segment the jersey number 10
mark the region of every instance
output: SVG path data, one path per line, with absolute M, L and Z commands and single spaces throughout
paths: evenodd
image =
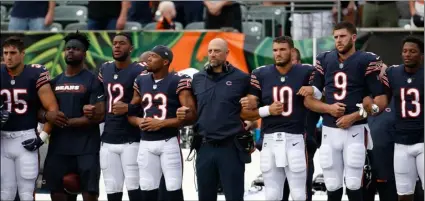
M 291 115 L 292 114 L 293 106 L 293 89 L 287 86 L 282 86 L 284 87 L 273 87 L 273 101 L 277 102 L 281 102 L 284 105 L 282 115 L 286 117 Z M 285 106 L 286 104 L 286 108 Z

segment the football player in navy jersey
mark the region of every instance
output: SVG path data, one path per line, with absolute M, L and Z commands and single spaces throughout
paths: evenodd
M 99 192 L 100 169 L 99 160 L 100 136 L 98 123 L 103 119 L 104 107 L 104 103 L 102 98 L 103 90 L 101 84 L 96 75 L 84 68 L 84 64 L 85 54 L 89 46 L 89 42 L 86 36 L 79 33 L 72 33 L 65 37 L 65 60 L 67 64 L 65 72 L 55 77 L 51 82 L 52 87 L 54 91 L 59 104 L 59 109 L 65 114 L 68 119 L 67 125 L 63 128 L 59 127 L 51 127 L 49 123 L 45 125 L 44 130 L 51 130 L 51 135 L 49 143 L 49 149 L 47 154 L 44 168 L 45 174 L 46 184 L 51 193 L 51 199 L 55 201 L 67 200 L 67 196 L 63 184 L 63 178 L 66 174 L 75 173 L 79 175 L 83 199 L 88 201 L 97 200 Z M 96 115 L 91 118 L 84 116 L 83 107 L 91 107 L 88 105 L 95 105 Z
M 424 99 L 424 44 L 422 40 L 412 37 L 407 37 L 403 42 L 402 56 L 403 60 L 403 64 L 396 66 L 392 66 L 387 68 L 386 72 L 382 78 L 383 83 L 388 87 L 389 98 L 393 97 L 395 108 L 396 119 L 394 127 L 395 131 L 394 139 L 395 143 L 394 152 L 394 169 L 397 192 L 399 196 L 399 201 L 412 201 L 414 196 L 416 182 L 418 175 L 422 183 L 422 189 L 424 186 L 424 115 L 423 111 Z
M 363 171 L 365 160 L 366 148 L 370 149 L 372 145 L 370 135 L 366 129 L 367 121 L 360 114 L 357 104 L 362 104 L 366 91 L 372 94 L 374 104 L 370 104 L 375 114 L 385 108 L 387 104 L 384 87 L 379 79 L 379 75 L 382 63 L 379 56 L 368 52 L 356 51 L 354 44 L 356 40 L 356 28 L 353 24 L 346 22 L 341 22 L 335 26 L 333 33 L 336 50 L 325 52 L 318 55 L 316 59 L 316 69 L 314 77 L 312 81 L 314 95 L 308 95 L 304 101 L 305 105 L 311 110 L 315 112 L 323 113 L 322 143 L 320 150 L 320 163 L 323 170 L 324 181 L 328 192 L 328 201 L 340 201 L 342 198 L 344 180 L 347 188 L 347 194 L 350 201 L 362 201 L 362 192 L 361 188 Z M 322 91 L 325 93 L 325 102 L 320 102 Z M 365 107 L 366 111 L 370 111 L 370 107 Z
M 300 64 L 292 64 L 291 59 L 291 53 L 294 47 L 292 38 L 285 36 L 274 39 L 273 44 L 273 55 L 275 60 L 275 64 L 262 67 L 253 70 L 251 77 L 251 88 L 248 97 L 252 99 L 252 95 L 257 99 L 261 107 L 258 109 L 257 118 L 262 118 L 262 130 L 264 137 L 261 153 L 261 169 L 265 186 L 265 192 L 266 200 L 281 200 L 283 196 L 283 190 L 285 179 L 287 179 L 293 200 L 306 200 L 306 181 L 307 173 L 304 136 L 305 128 L 305 119 L 307 110 L 303 103 L 304 96 L 298 94 L 298 91 L 304 86 L 308 86 L 313 71 L 313 67 Z
M 140 105 L 143 112 L 143 118 L 137 117 L 138 111 L 131 114 L 129 112 L 129 123 L 140 128 L 141 140 L 137 160 L 139 165 L 140 181 L 140 186 L 145 199 L 150 200 L 157 200 L 161 176 L 163 173 L 165 180 L 168 200 L 183 200 L 182 185 L 183 170 L 182 167 L 182 160 L 178 136 L 179 132 L 178 128 L 186 124 L 193 123 L 196 117 L 195 101 L 191 89 L 191 78 L 186 75 L 178 75 L 173 73 L 169 73 L 169 67 L 173 59 L 173 53 L 168 47 L 159 45 L 153 48 L 148 59 L 147 73 L 137 77 L 134 84 L 134 94 L 131 104 Z M 178 111 L 186 114 L 184 119 L 177 119 L 177 113 Z
M 1 200 L 14 200 L 17 190 L 19 191 L 19 196 L 21 200 L 34 200 L 34 196 L 35 182 L 37 178 L 39 165 L 37 149 L 44 144 L 48 136 L 46 131 L 37 136 L 36 131 L 38 122 L 37 113 L 42 106 L 48 111 L 43 116 L 52 124 L 63 126 L 67 124 L 67 120 L 63 113 L 58 112 L 58 106 L 54 95 L 49 84 L 50 78 L 49 73 L 44 66 L 36 64 L 24 65 L 24 58 L 25 54 L 23 40 L 19 37 L 13 36 L 6 39 L 2 46 L 5 63 L 0 67 L 1 75 L 1 83 L 0 94 L 2 98 L 2 116 L 9 115 L 8 120 L 3 123 L 1 130 Z
M 125 33 L 119 33 L 113 39 L 113 55 L 114 61 L 106 62 L 100 67 L 98 77 L 103 85 L 104 91 L 105 107 L 106 105 L 104 130 L 101 137 L 100 164 L 103 175 L 108 200 L 122 200 L 123 183 L 125 182 L 130 201 L 142 200 L 139 186 L 139 174 L 137 160 L 140 137 L 138 128 L 131 125 L 127 119 L 128 105 L 133 97 L 133 83 L 136 77 L 142 73 L 145 69 L 144 64 L 136 62 L 132 63 L 130 55 L 133 48 L 131 37 Z M 94 111 L 87 108 L 85 113 L 90 114 Z

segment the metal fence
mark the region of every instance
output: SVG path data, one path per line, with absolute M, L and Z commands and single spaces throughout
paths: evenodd
M 312 24 L 318 25 L 320 27 L 329 27 L 329 24 L 333 23 L 332 9 L 333 5 L 310 4 L 296 5 L 293 2 L 285 6 L 275 6 L 253 5 L 246 6 L 246 11 L 243 9 L 243 22 L 258 22 L 262 24 L 261 31 L 262 37 L 268 36 L 273 37 L 280 35 L 287 35 L 289 31 L 301 26 L 303 29 L 307 29 L 309 27 L 314 27 Z M 340 14 L 342 10 L 338 9 L 338 23 L 341 19 Z M 314 18 L 308 17 L 304 14 L 315 14 Z M 309 8 L 305 10 L 300 10 L 296 7 Z M 318 7 L 324 7 L 329 9 L 320 9 L 314 10 Z M 339 2 L 338 0 L 337 8 L 340 8 Z M 299 19 L 294 19 L 294 17 L 302 17 Z M 292 24 L 292 26 L 288 26 L 288 22 Z M 294 22 L 297 24 L 294 27 Z

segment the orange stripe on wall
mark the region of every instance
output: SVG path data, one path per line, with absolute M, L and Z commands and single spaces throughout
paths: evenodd
M 196 44 L 202 32 L 185 32 L 183 35 L 171 49 L 173 51 L 174 57 L 174 58 L 170 67 L 170 71 L 174 69 L 174 71 L 179 71 L 190 67 L 191 61 L 191 57 L 193 53 Z

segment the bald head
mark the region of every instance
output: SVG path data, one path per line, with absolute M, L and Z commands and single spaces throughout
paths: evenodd
M 228 45 L 226 41 L 224 39 L 220 38 L 216 38 L 212 40 L 211 40 L 208 47 L 209 47 L 209 50 L 211 46 L 212 47 L 217 48 L 225 51 L 225 53 L 228 49 Z
M 147 52 L 142 53 L 139 58 L 139 62 L 147 62 L 149 56 L 151 52 L 149 51 L 145 51 Z
M 220 38 L 216 38 L 212 40 L 211 40 L 208 46 L 208 58 L 210 66 L 214 68 L 219 67 L 220 67 L 226 62 L 229 51 L 228 49 L 228 45 L 226 41 Z

